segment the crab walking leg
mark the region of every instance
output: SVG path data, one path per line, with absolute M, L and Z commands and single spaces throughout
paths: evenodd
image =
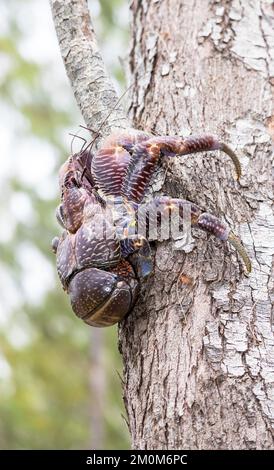
M 211 135 L 203 135 L 199 136 L 191 136 L 184 138 L 176 137 L 158 138 L 163 140 L 161 147 L 161 151 L 164 155 L 168 156 L 172 156 L 176 155 L 180 156 L 199 152 L 208 151 L 220 150 L 227 154 L 231 159 L 235 167 L 236 174 L 238 180 L 241 175 L 241 166 L 237 156 L 231 148 L 227 144 L 220 141 L 215 137 Z
M 152 218 L 156 216 L 158 223 L 167 211 L 172 217 L 172 213 L 176 210 L 183 222 L 187 215 L 190 215 L 190 223 L 192 227 L 198 228 L 208 233 L 213 235 L 220 240 L 230 242 L 235 248 L 241 257 L 245 265 L 248 272 L 251 272 L 251 263 L 246 251 L 241 242 L 231 230 L 228 226 L 215 216 L 209 213 L 205 212 L 195 204 L 185 200 L 166 197 L 159 197 L 146 204 L 140 204 L 138 211 L 142 216 L 137 219 L 146 224 L 146 232 L 149 233 L 149 229 L 148 225 L 152 214 Z M 138 231 L 143 231 L 144 227 L 138 227 Z
M 229 156 L 234 164 L 238 180 L 241 175 L 241 168 L 240 163 L 236 155 L 228 145 L 220 141 L 215 137 L 211 135 L 203 135 L 201 136 L 190 136 L 185 138 L 173 136 L 153 137 L 138 143 L 132 148 L 132 154 L 122 188 L 122 194 L 129 199 L 140 202 L 144 196 L 145 190 L 155 170 L 155 168 L 161 156 L 181 156 L 194 153 L 213 150 L 221 150 Z

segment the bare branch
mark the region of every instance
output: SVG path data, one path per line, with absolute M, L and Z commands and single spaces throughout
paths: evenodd
M 78 106 L 79 106 L 87 126 L 93 129 L 98 129 L 110 112 L 115 107 L 115 109 L 108 118 L 106 124 L 102 130 L 103 134 L 108 134 L 110 129 L 122 127 L 123 128 L 128 127 L 127 120 L 120 104 L 116 105 L 118 98 L 113 85 L 106 71 L 104 63 L 98 47 L 94 30 L 92 25 L 88 7 L 87 0 L 50 0 L 53 18 L 62 56 L 68 77 L 71 83 Z

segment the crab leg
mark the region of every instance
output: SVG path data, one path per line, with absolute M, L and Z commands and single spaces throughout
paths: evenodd
M 162 214 L 168 213 L 172 215 L 173 211 L 177 210 L 182 221 L 187 217 L 187 210 L 190 217 L 190 223 L 192 227 L 198 228 L 208 233 L 213 235 L 220 240 L 230 242 L 235 248 L 241 257 L 246 267 L 247 272 L 251 272 L 251 262 L 241 242 L 225 223 L 213 215 L 203 211 L 196 205 L 186 200 L 167 197 L 159 197 L 148 203 L 139 206 L 138 215 L 140 210 L 147 215 L 146 218 L 141 217 L 143 221 L 147 224 L 150 216 L 156 214 L 158 222 L 161 220 Z M 138 231 L 143 230 L 143 227 L 138 227 Z
M 145 190 L 155 170 L 155 168 L 161 156 L 181 156 L 204 151 L 217 150 L 221 150 L 229 156 L 234 164 L 238 180 L 241 175 L 241 168 L 240 163 L 236 155 L 228 145 L 220 141 L 212 135 L 203 135 L 201 136 L 190 136 L 185 138 L 174 136 L 154 137 L 135 144 L 131 149 L 132 154 L 125 177 L 122 188 L 122 194 L 127 198 L 136 202 L 140 202 L 144 196 Z

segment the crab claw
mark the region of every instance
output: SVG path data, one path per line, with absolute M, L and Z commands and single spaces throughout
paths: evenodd
M 72 308 L 76 315 L 89 325 L 99 327 L 111 326 L 121 320 L 132 308 L 136 300 L 139 289 L 139 284 L 135 276 L 129 275 L 126 277 L 108 271 L 104 271 L 96 268 L 88 268 L 76 273 L 69 282 L 68 291 L 70 297 Z

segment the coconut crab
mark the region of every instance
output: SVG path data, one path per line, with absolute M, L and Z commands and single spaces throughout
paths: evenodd
M 64 229 L 62 236 L 53 240 L 52 246 L 57 258 L 57 270 L 64 289 L 69 295 L 72 307 L 77 316 L 90 325 L 99 327 L 113 325 L 123 318 L 133 307 L 138 296 L 140 283 L 148 278 L 152 271 L 152 265 L 149 241 L 146 236 L 149 221 L 145 215 L 143 219 L 145 235 L 140 237 L 136 231 L 137 215 L 149 183 L 161 158 L 177 156 L 212 150 L 221 150 L 230 157 L 235 167 L 237 178 L 240 178 L 241 170 L 239 160 L 229 146 L 210 135 L 184 137 L 160 136 L 153 136 L 144 132 L 131 130 L 113 134 L 104 140 L 98 152 L 93 154 L 86 148 L 82 151 L 69 157 L 60 170 L 59 179 L 61 202 L 56 212 L 57 220 Z M 175 208 L 182 219 L 187 210 L 190 211 L 191 226 L 201 229 L 224 241 L 229 241 L 236 249 L 244 261 L 247 271 L 251 272 L 251 263 L 241 242 L 224 223 L 213 215 L 203 211 L 196 205 L 185 200 L 164 196 L 155 198 L 145 205 L 145 211 L 153 211 L 158 221 L 165 210 L 170 215 Z

